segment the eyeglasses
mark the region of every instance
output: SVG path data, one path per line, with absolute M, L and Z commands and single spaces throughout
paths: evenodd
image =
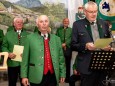
M 93 11 L 89 11 L 85 9 L 87 12 L 93 14 L 93 13 L 97 13 L 97 10 Z

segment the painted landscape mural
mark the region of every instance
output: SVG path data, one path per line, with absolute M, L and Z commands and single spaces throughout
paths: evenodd
M 17 16 L 20 16 L 24 18 L 24 28 L 26 28 L 28 32 L 29 31 L 33 31 L 36 25 L 35 23 L 36 17 L 42 14 L 47 14 L 50 19 L 50 24 L 51 22 L 50 26 L 52 29 L 52 33 L 55 33 L 56 28 L 60 26 L 63 18 L 65 18 L 67 16 L 67 12 L 66 3 L 62 2 L 63 0 L 60 2 L 61 1 L 56 2 L 53 0 L 51 0 L 49 3 L 49 0 L 40 0 L 42 1 L 38 0 L 0 0 L 0 29 L 4 30 L 4 34 L 6 32 L 7 28 L 7 27 L 12 25 L 13 18 Z

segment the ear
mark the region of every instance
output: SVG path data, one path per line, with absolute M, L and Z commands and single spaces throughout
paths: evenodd
M 39 26 L 37 22 L 36 23 L 37 28 Z
M 84 8 L 84 11 L 83 11 L 86 16 L 86 10 Z

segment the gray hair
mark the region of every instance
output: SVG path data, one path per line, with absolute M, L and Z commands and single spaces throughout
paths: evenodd
M 95 2 L 91 1 L 87 2 L 84 6 L 84 9 L 87 9 L 89 5 L 93 5 L 97 6 L 97 4 Z
M 23 22 L 24 24 L 24 19 L 21 17 L 15 17 L 13 20 L 13 22 L 15 22 L 19 19 L 21 19 Z

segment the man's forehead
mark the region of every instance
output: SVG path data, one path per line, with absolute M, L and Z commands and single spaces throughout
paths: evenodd
M 68 20 L 70 19 L 67 18 L 63 19 L 63 21 L 70 21 Z
M 48 17 L 46 16 L 40 16 L 39 18 L 40 22 L 42 20 L 48 20 Z
M 15 18 L 14 20 L 14 24 L 16 22 L 23 22 L 23 19 L 19 18 Z

